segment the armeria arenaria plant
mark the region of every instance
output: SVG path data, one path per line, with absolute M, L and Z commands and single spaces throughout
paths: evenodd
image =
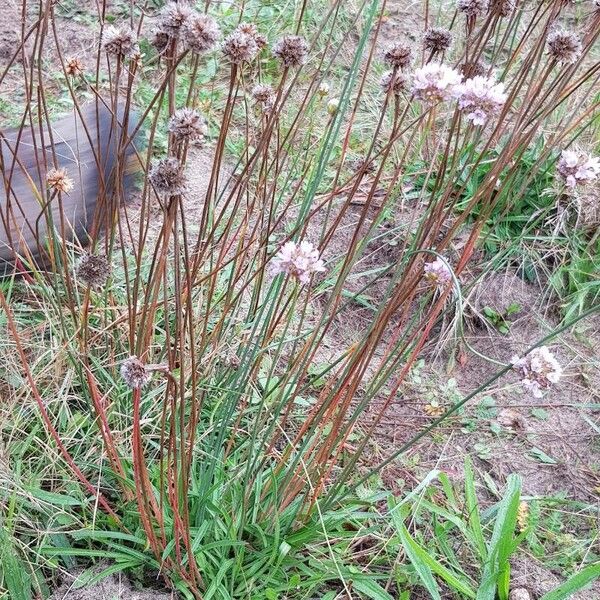
M 551 160 L 571 188 L 598 175 L 594 160 L 571 149 L 582 143 L 598 112 L 597 65 L 590 53 L 600 34 L 598 11 L 566 39 L 557 27 L 570 8 L 561 0 L 551 0 L 535 10 L 507 9 L 479 0 L 459 0 L 456 19 L 443 12 L 420 31 L 423 47 L 379 40 L 385 11 L 373 0 L 350 25 L 340 18 L 341 0 L 319 4 L 319 19 L 300 9 L 297 22 L 266 22 L 250 3 L 244 14 L 207 2 L 207 14 L 191 4 L 171 2 L 153 11 L 139 8 L 108 26 L 103 0 L 96 21 L 97 56 L 83 76 L 66 55 L 57 4 L 51 2 L 24 30 L 38 54 L 22 44 L 24 103 L 18 135 L 5 136 L 9 143 L 35 131 L 31 144 L 47 160 L 27 182 L 28 197 L 14 197 L 14 215 L 35 195 L 41 243 L 27 246 L 27 228 L 12 243 L 16 268 L 26 272 L 23 300 L 12 304 L 0 286 L 0 300 L 18 363 L 14 368 L 29 384 L 13 391 L 26 407 L 34 403 L 52 443 L 91 501 L 77 504 L 81 522 L 106 530 L 87 540 L 81 531 L 72 538 L 73 553 L 101 555 L 100 546 L 120 540 L 131 554 L 122 566 L 156 572 L 186 597 L 199 599 L 223 587 L 232 598 L 267 597 L 269 568 L 282 569 L 302 553 L 300 538 L 325 535 L 317 517 L 337 508 L 357 480 L 357 463 L 443 316 L 460 297 L 458 286 L 498 205 L 510 214 L 523 187 Z M 84 173 L 75 160 L 61 171 L 66 150 L 49 126 L 56 104 L 48 101 L 58 72 L 63 74 L 76 132 L 73 148 L 88 142 L 98 176 L 83 220 L 71 224 L 66 200 L 81 198 Z M 377 251 L 378 266 L 365 269 L 364 262 L 390 214 L 408 211 L 393 254 Z M 543 389 L 560 372 L 547 354 L 517 365 L 523 378 Z M 39 329 L 23 330 L 18 313 L 30 304 L 46 316 Z M 516 182 L 518 160 L 541 139 L 540 159 Z M 87 244 L 87 257 L 104 257 L 110 267 L 110 286 L 100 265 L 75 263 Z M 340 320 L 356 327 L 347 343 L 332 333 Z M 198 153 L 190 142 L 204 140 L 206 149 Z M 362 157 L 358 169 L 347 168 L 356 155 Z M 49 76 L 45 60 L 59 61 Z M 60 367 L 60 383 L 47 375 Z M 4 167 L 19 174 L 18 160 Z M 67 520 L 60 539 L 70 539 Z M 137 167 L 138 188 L 129 180 Z

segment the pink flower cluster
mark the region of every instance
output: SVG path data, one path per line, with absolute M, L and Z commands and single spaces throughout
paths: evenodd
M 325 268 L 323 262 L 319 257 L 318 250 L 309 242 L 303 241 L 298 244 L 291 241 L 283 245 L 283 246 L 274 257 L 270 266 L 270 271 L 272 275 L 284 273 L 297 279 L 302 283 L 308 283 L 312 273 L 320 272 L 324 272 Z
M 522 377 L 521 384 L 537 398 L 541 398 L 545 389 L 549 388 L 551 384 L 557 383 L 562 375 L 562 368 L 553 354 L 546 346 L 541 346 L 531 351 L 527 356 L 521 358 L 517 355 L 513 356 L 511 360 L 513 367 Z
M 481 75 L 474 76 L 463 81 L 463 76 L 456 70 L 443 64 L 431 62 L 414 71 L 412 91 L 415 97 L 431 105 L 454 98 L 458 100 L 459 109 L 467 114 L 467 119 L 476 125 L 484 125 L 489 118 L 499 113 L 507 98 L 503 83 L 497 82 L 494 78 Z
M 439 102 L 452 99 L 455 87 L 461 83 L 462 77 L 459 72 L 443 64 L 435 63 L 431 62 L 415 70 L 413 78 L 413 83 L 412 90 L 416 98 L 433 105 Z
M 600 173 L 600 158 L 592 156 L 584 152 L 569 150 L 563 150 L 557 165 L 557 173 L 564 179 L 567 186 L 573 188 L 580 184 L 585 184 L 595 180 Z
M 424 278 L 435 287 L 442 287 L 452 280 L 452 271 L 441 258 L 437 257 L 435 260 L 424 265 Z
M 498 114 L 507 99 L 503 83 L 497 82 L 494 78 L 482 76 L 475 76 L 456 86 L 453 93 L 457 97 L 460 110 L 466 113 L 466 118 L 475 125 L 484 125 L 489 118 Z

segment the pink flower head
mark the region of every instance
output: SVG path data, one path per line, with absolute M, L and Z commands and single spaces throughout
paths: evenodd
M 557 383 L 562 375 L 562 368 L 553 354 L 545 345 L 532 350 L 527 356 L 521 358 L 517 355 L 513 356 L 511 360 L 514 370 L 518 372 L 522 377 L 521 382 L 524 387 L 533 394 L 534 397 L 539 398 L 543 397 L 543 390 L 547 389 L 552 384 Z
M 557 166 L 557 173 L 564 179 L 567 186 L 573 188 L 580 184 L 585 184 L 595 180 L 600 172 L 600 158 L 591 156 L 583 151 L 563 150 Z
M 273 259 L 270 267 L 270 271 L 272 275 L 283 273 L 296 278 L 302 283 L 308 283 L 312 273 L 326 271 L 323 262 L 319 257 L 318 251 L 310 242 L 304 241 L 297 244 L 291 240 L 283 245 Z
M 450 281 L 452 280 L 452 271 L 441 258 L 438 257 L 432 262 L 425 264 L 424 269 L 424 276 L 426 280 L 436 287 L 442 287 Z
M 418 69 L 415 70 L 413 78 L 413 93 L 417 98 L 430 104 L 434 104 L 442 101 L 451 99 L 454 91 L 454 88 L 462 82 L 462 76 L 457 71 L 445 65 L 431 62 Z
M 458 98 L 458 102 L 460 110 L 466 113 L 466 118 L 475 125 L 484 125 L 490 117 L 498 114 L 507 99 L 503 83 L 497 82 L 493 77 L 475 76 L 456 86 L 454 90 L 454 95 Z

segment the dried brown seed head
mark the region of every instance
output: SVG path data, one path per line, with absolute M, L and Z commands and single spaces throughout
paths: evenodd
M 50 189 L 62 193 L 69 193 L 73 188 L 73 180 L 68 177 L 66 169 L 58 168 L 60 169 L 51 169 L 47 172 L 46 177 L 47 184 Z
M 252 61 L 256 56 L 259 49 L 255 39 L 253 36 L 236 29 L 226 37 L 223 43 L 222 50 L 226 57 L 234 64 L 239 64 Z
M 430 51 L 433 53 L 441 53 L 449 49 L 452 43 L 453 38 L 451 33 L 448 29 L 441 27 L 430 27 L 425 33 L 423 37 L 423 45 L 425 49 Z
M 92 288 L 102 288 L 106 283 L 110 274 L 110 266 L 106 256 L 98 255 L 84 254 L 79 260 L 76 267 L 76 274 L 77 278 Z
M 468 17 L 473 18 L 484 15 L 488 11 L 489 5 L 488 0 L 458 0 L 457 5 L 457 9 Z
M 265 103 L 272 99 L 274 95 L 274 91 L 272 86 L 263 84 L 258 84 L 253 87 L 251 94 L 254 100 L 260 103 Z
M 490 9 L 489 7 L 490 12 L 497 14 L 502 17 L 507 17 L 515 10 L 516 6 L 516 0 L 491 0 Z
M 385 73 L 380 80 L 380 86 L 385 93 L 392 93 L 395 95 L 401 95 L 408 87 L 408 80 L 401 72 L 394 72 L 393 70 Z
M 139 389 L 145 386 L 151 379 L 151 373 L 141 361 L 135 356 L 131 356 L 122 362 L 120 370 L 122 377 L 129 388 L 134 389 Z
M 409 66 L 412 58 L 412 51 L 409 46 L 400 42 L 391 44 L 387 47 L 384 53 L 384 61 L 391 67 L 397 69 L 403 69 Z
M 470 61 L 460 65 L 460 73 L 466 78 L 473 78 L 479 76 L 483 76 L 487 74 L 488 70 L 482 62 L 478 61 Z
M 159 28 L 152 29 L 151 35 L 149 39 L 149 43 L 154 47 L 159 54 L 162 54 L 166 50 L 170 40 L 171 39 L 168 34 L 163 31 Z
M 65 71 L 67 75 L 74 77 L 83 75 L 84 70 L 84 66 L 81 60 L 77 58 L 71 57 L 66 59 L 65 66 Z
M 185 45 L 188 48 L 193 52 L 199 54 L 209 51 L 214 47 L 220 38 L 221 33 L 219 28 L 215 19 L 205 14 L 196 14 L 186 20 L 182 27 L 182 31 L 181 35 Z
M 158 28 L 170 37 L 175 39 L 179 38 L 183 26 L 190 17 L 194 14 L 192 8 L 185 2 L 168 2 L 162 9 L 158 16 Z
M 243 22 L 236 28 L 240 31 L 247 34 L 254 38 L 259 49 L 263 48 L 267 45 L 267 41 L 266 37 L 259 33 L 258 29 L 256 24 L 247 22 Z
M 571 64 L 576 62 L 582 54 L 582 45 L 577 35 L 563 29 L 556 29 L 549 34 L 547 38 L 547 42 L 549 54 L 558 62 L 566 64 Z
M 159 161 L 154 165 L 150 171 L 149 178 L 151 183 L 158 194 L 164 197 L 169 197 L 181 194 L 186 190 L 186 179 L 183 167 L 178 159 L 174 157 L 170 157 Z
M 127 26 L 114 27 L 109 25 L 104 32 L 104 48 L 107 53 L 116 56 L 134 58 L 139 55 L 139 48 L 137 42 L 137 37 L 131 28 Z
M 308 56 L 309 46 L 305 39 L 296 35 L 286 35 L 278 40 L 273 47 L 273 53 L 282 63 L 286 67 L 298 67 L 306 63 Z
M 208 132 L 205 120 L 197 111 L 191 108 L 184 107 L 175 111 L 170 120 L 168 126 L 168 131 L 172 133 L 177 141 L 187 140 L 192 141 L 202 139 Z

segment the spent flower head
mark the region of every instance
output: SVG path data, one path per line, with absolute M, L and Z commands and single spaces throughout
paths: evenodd
M 69 193 L 73 188 L 73 180 L 67 176 L 67 169 L 59 168 L 57 169 L 49 169 L 46 175 L 46 179 L 47 185 L 51 190 L 62 193 Z
M 263 104 L 271 101 L 274 96 L 274 90 L 271 85 L 263 84 L 258 84 L 253 87 L 251 92 L 252 96 L 255 101 Z
M 65 66 L 65 71 L 67 75 L 74 77 L 83 75 L 84 71 L 84 67 L 83 62 L 79 59 L 74 57 L 70 57 L 66 59 Z
M 267 38 L 259 32 L 256 24 L 247 22 L 243 22 L 238 25 L 237 30 L 247 34 L 254 38 L 259 49 L 259 50 L 267 46 Z
M 387 72 L 381 77 L 380 86 L 385 93 L 392 93 L 397 96 L 400 95 L 408 89 L 408 81 L 405 75 L 398 71 L 398 72 L 392 70 Z
M 443 64 L 433 63 L 428 63 L 414 72 L 412 89 L 415 97 L 430 104 L 434 104 L 452 98 L 455 87 L 461 83 L 462 77 L 456 70 Z
M 318 272 L 324 272 L 325 268 L 323 262 L 319 257 L 318 250 L 309 242 L 303 241 L 298 244 L 291 241 L 284 244 L 274 257 L 270 265 L 270 271 L 272 275 L 283 273 L 293 277 L 302 283 L 308 283 L 312 274 Z
M 594 157 L 583 151 L 567 150 L 563 150 L 557 165 L 557 171 L 559 175 L 565 182 L 568 187 L 574 188 L 580 184 L 584 185 L 596 179 L 600 173 L 600 157 Z
M 458 11 L 464 13 L 468 17 L 472 18 L 481 16 L 487 12 L 489 7 L 489 3 L 488 0 L 458 0 L 457 5 Z
M 515 10 L 516 6 L 516 0 L 491 0 L 489 9 L 491 13 L 497 14 L 502 17 L 507 17 Z
M 146 367 L 139 358 L 135 356 L 131 356 L 123 361 L 121 364 L 120 371 L 122 377 L 129 388 L 134 389 L 139 389 L 145 386 L 150 381 L 152 374 Z
M 129 26 L 124 25 L 119 27 L 113 26 L 108 26 L 104 31 L 103 40 L 104 38 L 103 47 L 107 53 L 115 56 L 124 57 L 134 57 L 139 54 L 139 49 L 136 34 Z
M 162 54 L 167 49 L 170 39 L 169 35 L 163 31 L 159 28 L 154 28 L 149 39 L 149 43 L 154 47 L 159 54 Z
M 184 140 L 188 140 L 192 141 L 204 138 L 208 131 L 205 120 L 199 112 L 191 108 L 185 107 L 175 111 L 169 121 L 168 127 L 168 131 L 174 135 L 175 139 L 179 141 Z
M 213 17 L 205 14 L 194 14 L 184 22 L 181 33 L 181 37 L 186 48 L 197 54 L 202 54 L 212 49 L 216 44 L 220 38 L 221 33 L 216 21 Z
M 543 397 L 543 392 L 553 384 L 557 383 L 562 375 L 562 368 L 553 354 L 546 346 L 541 346 L 532 350 L 529 354 L 522 358 L 517 355 L 513 356 L 511 360 L 514 370 L 518 372 L 522 378 L 521 382 L 524 387 L 533 394 L 534 397 L 539 398 Z
M 479 61 L 468 61 L 461 64 L 460 67 L 460 72 L 464 78 L 473 78 L 479 76 L 485 76 L 489 70 L 483 62 Z
M 180 2 L 171 1 L 164 5 L 158 15 L 158 28 L 169 36 L 174 39 L 178 39 L 184 24 L 194 13 L 194 12 L 188 3 L 184 1 Z
M 454 91 L 455 95 L 458 99 L 458 103 L 460 110 L 466 113 L 466 118 L 475 125 L 484 125 L 489 118 L 498 114 L 508 97 L 504 90 L 504 86 L 502 82 L 497 82 L 494 78 L 490 77 L 476 76 L 465 81 L 461 84 L 457 85 Z
M 222 50 L 226 57 L 234 64 L 239 64 L 252 61 L 257 55 L 259 48 L 253 36 L 238 29 L 236 29 L 226 37 L 222 45 Z
M 158 194 L 164 197 L 169 197 L 183 193 L 186 188 L 186 179 L 183 167 L 179 160 L 173 156 L 159 161 L 150 169 L 149 178 L 151 183 Z
M 406 69 L 410 64 L 412 56 L 412 51 L 409 46 L 401 42 L 396 42 L 387 47 L 384 52 L 384 62 L 394 69 Z
M 424 277 L 429 283 L 435 287 L 443 287 L 452 280 L 452 271 L 440 257 L 436 257 L 435 260 L 424 265 Z
M 102 255 L 85 254 L 78 260 L 75 271 L 77 278 L 92 288 L 102 288 L 106 283 L 110 274 L 110 265 L 106 257 Z
M 435 54 L 437 53 L 441 53 L 449 49 L 452 43 L 453 38 L 452 34 L 448 29 L 441 27 L 431 27 L 425 31 L 423 38 L 423 47 Z
M 273 53 L 281 62 L 287 68 L 293 68 L 301 66 L 307 62 L 309 47 L 307 42 L 303 37 L 296 35 L 286 35 L 278 40 L 273 47 Z
M 554 59 L 560 63 L 567 64 L 575 63 L 581 55 L 582 51 L 582 45 L 577 35 L 563 29 L 556 29 L 549 33 L 547 38 L 548 52 Z

